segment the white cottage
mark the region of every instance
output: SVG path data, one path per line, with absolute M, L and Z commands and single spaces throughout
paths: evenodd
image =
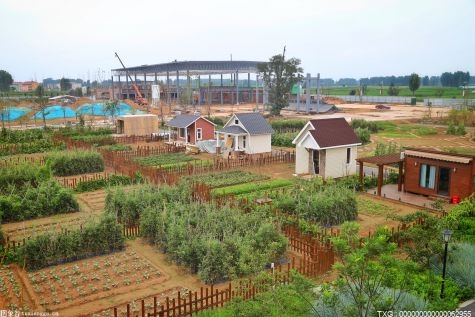
M 351 127 L 344 118 L 332 118 L 328 119 L 315 119 L 308 122 L 299 133 L 292 143 L 296 145 L 296 153 L 295 174 L 304 174 L 319 175 L 324 178 L 336 178 L 356 174 L 356 169 L 357 147 L 361 142 L 356 135 Z
M 216 131 L 218 141 L 220 134 L 224 140 L 224 148 L 220 151 L 225 155 L 228 153 L 235 152 L 249 154 L 264 153 L 271 152 L 271 136 L 274 131 L 270 125 L 260 113 L 256 112 L 250 113 L 234 113 L 221 130 Z

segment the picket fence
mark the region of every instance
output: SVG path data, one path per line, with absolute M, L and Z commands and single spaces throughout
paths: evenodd
M 158 316 L 162 317 L 179 316 L 190 316 L 204 310 L 222 307 L 234 298 L 239 297 L 245 300 L 254 298 L 258 294 L 269 289 L 269 285 L 251 278 L 229 283 L 227 287 L 221 289 L 215 288 L 213 284 L 209 287 L 201 287 L 199 291 L 189 292 L 185 294 L 178 293 L 174 298 L 167 297 L 163 302 L 157 302 L 158 293 L 153 299 L 153 303 L 146 303 L 148 299 L 138 299 L 133 302 L 141 302 L 134 310 L 130 303 L 114 307 L 113 312 L 114 316 L 136 317 L 134 316 Z M 284 226 L 281 231 L 289 238 L 289 249 L 298 255 L 298 257 L 293 256 L 287 263 L 276 265 L 267 271 L 273 278 L 273 285 L 288 284 L 291 280 L 290 271 L 295 270 L 309 278 L 314 278 L 330 270 L 335 261 L 335 255 L 331 244 L 300 233 L 296 227 Z M 138 234 L 138 229 L 131 229 L 132 234 Z

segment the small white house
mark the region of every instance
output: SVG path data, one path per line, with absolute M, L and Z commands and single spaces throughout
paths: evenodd
M 324 178 L 337 178 L 346 176 L 356 174 L 356 169 L 357 147 L 361 142 L 356 135 L 351 127 L 344 118 L 331 118 L 329 119 L 318 119 L 310 120 L 303 128 L 292 142 L 296 147 L 296 154 L 295 171 L 296 175 L 303 174 L 318 175 Z
M 238 152 L 247 154 L 266 153 L 271 152 L 271 136 L 274 131 L 270 125 L 260 113 L 256 112 L 250 113 L 234 113 L 221 130 L 216 131 L 217 136 L 217 140 L 219 140 L 221 136 L 224 141 L 224 147 L 221 152 L 223 153 Z

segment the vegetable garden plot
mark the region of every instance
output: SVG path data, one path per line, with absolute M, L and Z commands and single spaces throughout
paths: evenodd
M 177 165 L 191 163 L 198 161 L 197 159 L 183 153 L 170 153 L 168 154 L 153 155 L 145 157 L 138 157 L 134 159 L 137 163 L 143 166 L 159 166 L 164 167 L 172 165 Z
M 269 176 L 257 174 L 252 173 L 238 170 L 228 171 L 217 173 L 211 173 L 207 174 L 184 177 L 182 179 L 187 181 L 198 182 L 203 183 L 212 188 L 222 187 L 227 186 L 254 182 L 269 179 Z
M 6 266 L 2 265 L 0 268 L 0 309 L 8 309 L 13 311 L 18 310 L 27 311 L 31 311 L 35 307 L 34 302 L 27 292 L 18 275 L 18 269 L 14 266 Z
M 133 251 L 128 250 L 109 255 L 96 257 L 63 265 L 49 267 L 38 271 L 27 273 L 28 280 L 35 295 L 37 304 L 48 310 L 54 311 L 119 294 L 129 293 L 133 290 L 142 289 L 157 283 L 163 282 L 169 278 L 146 259 L 140 257 Z

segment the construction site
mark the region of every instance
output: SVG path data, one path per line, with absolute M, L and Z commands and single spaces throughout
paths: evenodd
M 160 102 L 164 102 L 168 104 L 188 104 L 196 106 L 224 104 L 255 103 L 267 103 L 268 93 L 258 75 L 257 65 L 263 62 L 255 61 L 177 61 L 161 64 L 126 67 L 116 52 L 118 58 L 123 68 L 112 69 L 112 87 L 110 93 L 113 99 L 129 99 L 134 100 L 140 105 L 146 105 L 150 99 L 152 107 L 158 107 Z

